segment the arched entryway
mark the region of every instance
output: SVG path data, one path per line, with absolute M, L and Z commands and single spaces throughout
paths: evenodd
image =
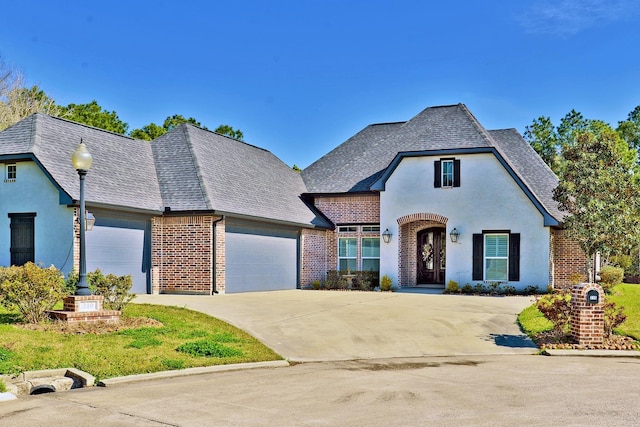
M 399 286 L 433 285 L 435 284 L 444 286 L 446 271 L 446 226 L 448 218 L 432 213 L 415 213 L 398 218 L 399 232 Z

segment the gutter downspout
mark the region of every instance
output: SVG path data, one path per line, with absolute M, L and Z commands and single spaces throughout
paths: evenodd
M 216 287 L 216 277 L 217 265 L 216 258 L 217 260 L 216 253 L 217 249 L 216 244 L 216 238 L 217 236 L 216 231 L 217 229 L 216 224 L 226 219 L 224 214 L 219 219 L 212 222 L 212 231 L 213 243 L 212 241 L 213 255 L 212 288 L 212 295 L 215 295 L 219 293 Z

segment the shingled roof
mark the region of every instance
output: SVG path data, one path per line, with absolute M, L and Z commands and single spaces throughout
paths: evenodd
M 300 197 L 306 190 L 301 176 L 267 150 L 185 123 L 153 141 L 152 145 L 164 204 L 173 211 L 188 210 L 209 210 L 221 213 L 308 225 L 330 226 L 331 225 L 313 212 Z
M 561 222 L 563 216 L 552 197 L 552 192 L 559 180 L 515 129 L 487 131 L 463 104 L 453 105 L 427 108 L 407 122 L 370 125 L 302 171 L 302 176 L 310 194 L 361 192 L 372 191 L 372 186 L 383 176 L 399 153 L 451 150 L 493 149 L 507 164 L 549 215 Z
M 120 207 L 139 210 L 160 211 L 163 207 L 150 143 L 59 118 L 37 113 L 0 132 L 0 156 L 15 158 L 31 158 L 39 163 L 56 185 L 73 200 L 79 200 L 79 181 L 77 172 L 72 168 L 71 155 L 82 139 L 93 156 L 94 161 L 86 181 L 86 204 Z

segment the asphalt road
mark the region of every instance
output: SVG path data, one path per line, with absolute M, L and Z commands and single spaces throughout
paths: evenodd
M 528 426 L 640 426 L 640 358 L 555 357 L 528 355 L 475 356 L 437 357 L 303 363 L 288 367 L 223 372 L 40 395 L 0 403 L 0 424 L 10 426 L 251 426 Z

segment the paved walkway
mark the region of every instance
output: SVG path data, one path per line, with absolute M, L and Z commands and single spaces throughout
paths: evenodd
M 535 345 L 521 332 L 516 322 L 517 314 L 533 302 L 530 297 L 489 297 L 367 292 L 349 292 L 294 290 L 209 296 L 165 295 L 138 295 L 134 302 L 181 306 L 203 312 L 228 322 L 250 333 L 284 357 L 292 361 L 321 361 L 410 357 L 506 354 L 532 354 L 537 352 Z

